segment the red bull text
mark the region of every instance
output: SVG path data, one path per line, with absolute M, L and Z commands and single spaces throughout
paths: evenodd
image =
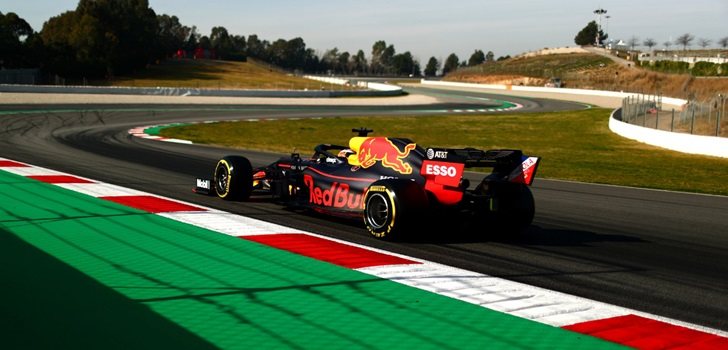
M 332 182 L 330 189 L 323 189 L 320 187 L 315 185 L 314 180 L 310 175 L 304 175 L 304 184 L 308 187 L 309 193 L 309 202 L 313 204 L 337 208 L 341 208 L 358 209 L 363 208 L 363 203 L 362 199 L 364 194 L 352 192 L 348 184 L 344 183 Z

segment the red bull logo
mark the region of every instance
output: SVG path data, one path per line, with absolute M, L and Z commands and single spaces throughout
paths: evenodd
M 366 195 L 366 191 L 363 193 L 356 193 L 356 191 L 350 190 L 350 186 L 348 184 L 344 183 L 333 182 L 328 189 L 323 189 L 320 187 L 315 185 L 313 177 L 309 175 L 304 175 L 304 184 L 309 188 L 309 202 L 318 205 L 343 209 L 359 209 L 363 208 L 363 203 L 362 198 Z
M 402 174 L 412 174 L 412 166 L 403 160 L 409 155 L 410 151 L 416 148 L 416 144 L 412 143 L 406 145 L 403 151 L 400 151 L 396 145 L 390 140 L 384 137 L 371 137 L 363 140 L 358 150 L 357 158 L 359 165 L 363 168 L 368 168 L 380 161 L 383 166 L 394 170 Z

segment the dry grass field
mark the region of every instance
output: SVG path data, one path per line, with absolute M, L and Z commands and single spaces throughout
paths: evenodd
M 570 88 L 622 91 L 652 94 L 689 99 L 707 100 L 719 93 L 728 94 L 728 78 L 694 77 L 687 74 L 670 74 L 656 72 L 641 68 L 621 66 L 604 57 L 593 54 L 557 54 L 513 59 L 460 69 L 446 76 L 444 80 L 480 83 L 543 86 L 552 77 L 561 77 L 565 87 Z
M 182 59 L 178 60 L 169 60 L 153 66 L 139 73 L 126 77 L 119 77 L 110 84 L 116 86 L 157 87 L 183 87 L 217 89 L 255 89 L 278 90 L 294 90 L 345 89 L 345 87 L 321 83 L 289 74 L 277 68 L 252 59 L 245 62 L 206 60 Z

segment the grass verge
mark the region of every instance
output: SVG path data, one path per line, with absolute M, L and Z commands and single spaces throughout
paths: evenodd
M 441 116 L 359 117 L 221 123 L 192 125 L 162 129 L 161 136 L 185 139 L 196 142 L 238 148 L 290 153 L 294 148 L 305 155 L 318 143 L 347 144 L 351 127 L 366 126 L 375 130 L 375 134 L 410 138 L 424 146 L 495 148 L 520 148 L 527 154 L 542 156 L 538 177 L 547 178 L 682 191 L 728 195 L 728 159 L 684 154 L 662 149 L 626 139 L 614 134 L 608 129 L 607 120 L 611 110 L 596 108 L 572 112 Z

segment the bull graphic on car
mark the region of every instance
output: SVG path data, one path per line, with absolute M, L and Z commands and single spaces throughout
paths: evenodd
M 412 143 L 407 144 L 402 151 L 390 140 L 384 137 L 370 137 L 365 139 L 361 142 L 357 156 L 358 163 L 360 167 L 366 169 L 371 167 L 380 161 L 383 166 L 392 169 L 401 174 L 412 174 L 412 166 L 403 160 L 409 156 L 410 152 L 416 148 L 416 144 Z

